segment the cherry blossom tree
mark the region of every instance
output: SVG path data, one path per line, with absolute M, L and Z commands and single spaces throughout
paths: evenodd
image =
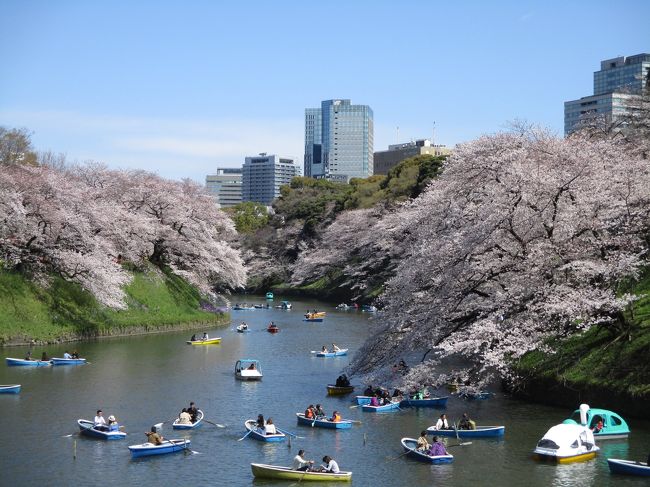
M 375 325 L 375 334 L 357 354 L 350 369 L 358 374 L 385 375 L 387 366 L 406 354 L 420 351 L 421 361 L 401 380 L 407 385 L 417 383 L 440 384 L 449 378 L 437 369 L 442 359 L 456 358 L 461 365 L 452 372 L 478 386 L 492 378 L 510 375 L 509 363 L 544 342 L 545 338 L 569 335 L 595 325 L 625 328 L 623 312 L 634 298 L 616 291 L 622 280 L 635 275 L 644 262 L 648 245 L 643 236 L 648 227 L 650 207 L 650 168 L 646 161 L 630 156 L 609 140 L 588 141 L 584 138 L 558 139 L 541 130 L 486 136 L 458 147 L 444 167 L 442 175 L 431 183 L 426 192 L 397 213 L 403 235 L 411 235 L 407 252 L 383 296 L 385 312 Z

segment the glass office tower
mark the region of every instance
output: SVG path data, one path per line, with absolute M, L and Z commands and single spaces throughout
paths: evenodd
M 308 108 L 305 112 L 305 175 L 313 177 L 322 177 L 334 180 L 347 181 L 352 177 L 365 178 L 373 174 L 373 155 L 374 133 L 372 109 L 366 105 L 352 105 L 348 99 L 323 100 L 320 108 Z
M 294 160 L 289 158 L 283 158 L 276 155 L 269 155 L 262 153 L 258 156 L 245 158 L 245 162 L 242 168 L 242 201 L 250 201 L 262 203 L 268 206 L 280 195 L 280 187 L 291 182 L 292 178 L 300 175 L 299 167 L 294 164 Z

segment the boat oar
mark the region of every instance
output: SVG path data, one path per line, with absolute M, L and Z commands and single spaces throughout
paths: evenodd
M 213 425 L 219 428 L 225 428 L 226 426 L 222 424 L 216 423 L 213 422 L 208 420 L 204 419 L 205 422 Z
M 237 440 L 237 441 L 241 441 L 247 437 L 247 436 L 253 432 L 253 429 L 250 429 L 243 437 Z
M 303 439 L 305 438 L 300 436 L 299 436 L 290 432 L 283 430 L 279 428 L 275 428 L 282 433 L 289 435 L 296 438 Z
M 346 421 L 356 424 L 363 424 L 362 421 L 358 420 L 351 420 L 347 419 L 349 420 L 343 420 L 341 421 Z
M 388 461 L 393 461 L 398 459 L 407 454 L 411 451 L 409 450 L 406 451 L 396 457 L 386 457 L 390 460 Z
M 471 440 L 470 442 L 461 442 L 457 444 L 447 445 L 447 447 L 452 447 L 463 446 L 470 445 L 472 444 Z

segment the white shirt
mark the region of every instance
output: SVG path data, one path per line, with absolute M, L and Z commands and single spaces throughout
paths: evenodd
M 70 359 L 73 357 L 67 352 L 65 352 L 63 358 L 66 359 Z
M 265 427 L 265 434 L 268 435 L 273 434 L 277 434 L 277 432 L 276 428 L 274 424 L 266 424 Z
M 106 426 L 106 421 L 104 417 L 103 416 L 97 415 L 94 419 L 94 425 L 97 426 Z
M 189 413 L 185 412 L 181 412 L 179 416 L 179 423 L 182 424 L 192 424 L 191 417 L 191 416 Z
M 331 459 L 326 468 L 327 471 L 333 473 L 340 473 L 339 467 L 335 460 Z
M 449 429 L 449 425 L 448 424 L 447 419 L 443 419 L 439 418 L 434 428 L 437 430 L 445 429 Z
M 302 456 L 298 455 L 296 455 L 293 460 L 293 470 L 297 470 L 302 467 L 309 464 L 309 462 L 305 460 Z

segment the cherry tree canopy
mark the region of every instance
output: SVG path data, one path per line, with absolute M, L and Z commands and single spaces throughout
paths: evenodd
M 486 136 L 458 147 L 445 165 L 442 176 L 433 181 L 425 193 L 407 205 L 396 215 L 404 232 L 412 234 L 408 249 L 383 297 L 386 308 L 376 332 L 356 356 L 350 368 L 358 374 L 378 374 L 404 354 L 421 350 L 423 359 L 403 380 L 407 383 L 439 384 L 447 378 L 434 370 L 442 357 L 459 357 L 463 367 L 453 372 L 478 384 L 495 375 L 508 375 L 508 361 L 540 345 L 548 336 L 561 336 L 596 325 L 621 327 L 622 312 L 633 297 L 617 294 L 617 287 L 624 278 L 634 275 L 643 263 L 647 246 L 642 233 L 648 227 L 650 207 L 650 168 L 647 162 L 629 156 L 610 141 L 588 141 L 581 138 L 557 139 L 540 130 Z

